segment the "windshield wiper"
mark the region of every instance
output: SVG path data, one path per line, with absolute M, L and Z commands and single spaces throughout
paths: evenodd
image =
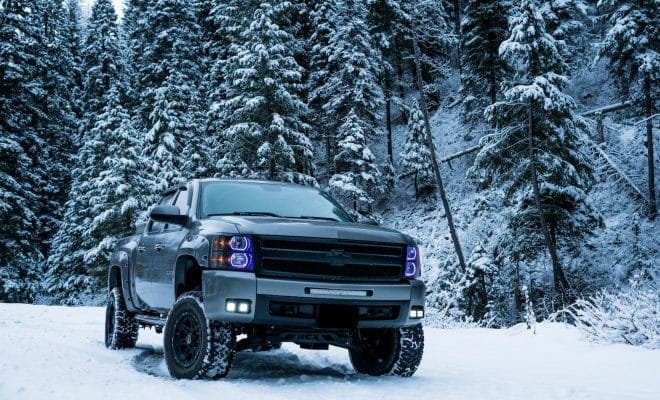
M 328 221 L 341 222 L 337 219 L 329 217 L 315 216 L 299 216 L 295 217 L 291 217 L 291 218 L 300 219 L 309 219 L 326 220 Z
M 229 215 L 246 216 L 267 216 L 279 218 L 283 218 L 283 217 L 277 214 L 269 212 L 232 212 L 230 213 L 214 213 L 208 214 L 206 215 L 210 217 L 213 216 L 225 216 Z

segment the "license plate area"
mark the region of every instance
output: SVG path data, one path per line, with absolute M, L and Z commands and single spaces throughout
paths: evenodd
M 318 328 L 351 329 L 357 328 L 359 317 L 359 309 L 355 306 L 321 304 L 318 308 Z

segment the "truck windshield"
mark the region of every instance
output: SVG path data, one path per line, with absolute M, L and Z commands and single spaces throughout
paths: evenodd
M 245 215 L 308 219 L 330 220 L 346 222 L 352 222 L 351 216 L 329 195 L 321 191 L 309 187 L 289 185 L 282 185 L 254 182 L 237 182 L 221 181 L 219 182 L 206 182 L 202 184 L 201 207 L 202 218 L 221 215 Z

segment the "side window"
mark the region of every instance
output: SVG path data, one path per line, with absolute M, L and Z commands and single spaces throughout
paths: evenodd
M 176 193 L 175 191 L 168 193 L 162 197 L 158 203 L 158 205 L 171 205 L 173 200 Z
M 148 233 L 160 233 L 163 229 L 166 224 L 161 222 L 150 220 L 149 222 L 148 229 Z
M 188 199 L 189 197 L 189 191 L 184 189 L 180 190 L 179 191 L 177 197 L 174 204 L 176 206 L 182 211 L 180 212 L 187 212 L 189 205 Z

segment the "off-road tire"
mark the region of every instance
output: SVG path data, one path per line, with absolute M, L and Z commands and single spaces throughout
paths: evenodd
M 105 347 L 112 349 L 117 349 L 134 348 L 138 337 L 139 325 L 133 314 L 127 311 L 121 288 L 116 287 L 109 291 L 106 308 L 105 331 Z
M 164 353 L 167 366 L 172 377 L 182 379 L 216 379 L 226 376 L 231 367 L 235 351 L 235 334 L 229 325 L 216 321 L 208 320 L 204 311 L 201 293 L 197 292 L 190 292 L 180 296 L 172 308 L 167 318 L 164 330 Z
M 350 360 L 355 370 L 359 373 L 375 376 L 388 375 L 410 377 L 415 373 L 421 361 L 424 347 L 424 335 L 422 325 L 418 324 L 397 329 L 362 329 L 356 333 L 356 343 L 358 347 L 349 350 Z

